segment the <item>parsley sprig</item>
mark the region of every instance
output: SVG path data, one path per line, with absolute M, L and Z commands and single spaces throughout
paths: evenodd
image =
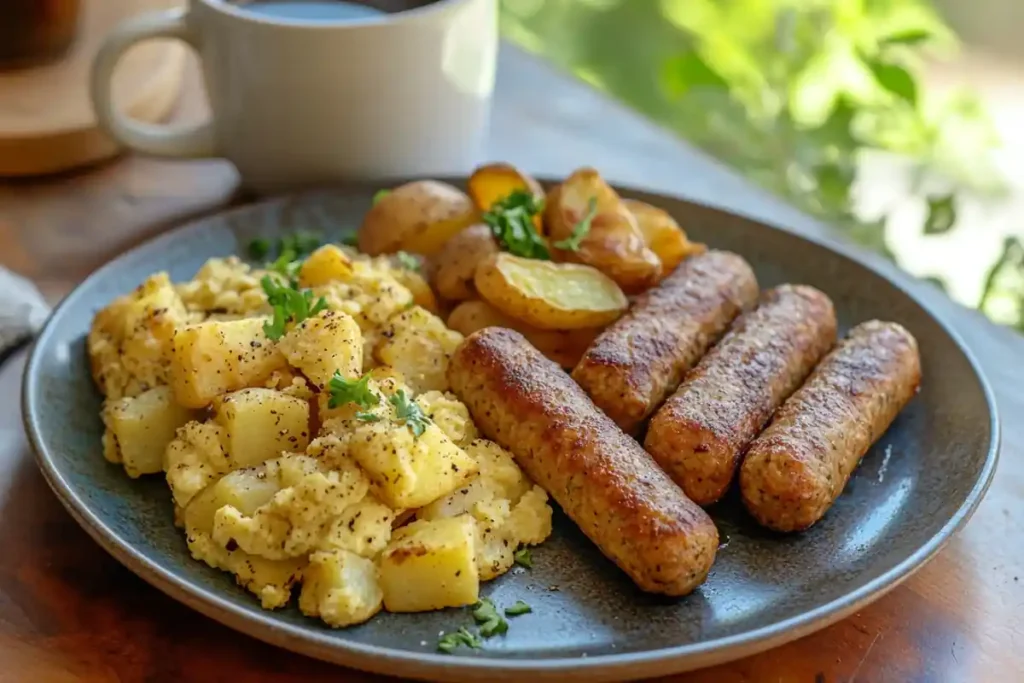
M 414 437 L 419 437 L 431 423 L 430 419 L 422 410 L 406 393 L 404 389 L 400 389 L 397 393 L 391 396 L 389 400 L 396 410 L 396 419 L 405 423 L 413 433 Z
M 506 633 L 508 629 L 508 623 L 498 611 L 494 604 L 491 600 L 484 598 L 473 606 L 472 616 L 480 626 L 480 634 L 486 638 Z
M 395 258 L 400 266 L 405 269 L 417 272 L 420 270 L 421 266 L 419 259 L 407 252 L 403 251 L 399 251 L 395 254 Z
M 515 563 L 528 569 L 532 569 L 532 558 L 530 549 L 528 547 L 524 547 L 514 552 L 514 561 Z
M 307 231 L 298 231 L 292 234 L 282 237 L 273 245 L 267 238 L 256 238 L 249 243 L 248 248 L 250 257 L 255 260 L 263 260 L 274 254 L 273 260 L 266 263 L 266 268 L 283 276 L 290 281 L 294 281 L 297 277 L 302 264 L 302 259 L 318 248 L 322 242 L 318 234 Z
M 461 644 L 476 649 L 482 648 L 483 642 L 480 637 L 489 638 L 508 632 L 509 624 L 490 599 L 485 598 L 471 606 L 473 618 L 479 626 L 479 635 L 462 626 L 458 631 L 442 636 L 438 643 L 438 650 L 450 654 Z M 504 615 L 512 618 L 532 612 L 532 608 L 521 599 L 512 605 L 504 609 Z
M 517 600 L 513 605 L 504 609 L 505 616 L 514 617 L 526 614 L 532 612 L 532 607 L 528 604 L 521 600 Z
M 554 243 L 555 248 L 571 251 L 578 251 L 581 245 L 582 241 L 590 232 L 593 220 L 597 213 L 597 201 L 596 197 L 591 197 L 588 204 L 588 209 L 586 213 L 574 227 L 571 235 L 567 238 Z
M 450 654 L 460 645 L 464 645 L 471 648 L 478 649 L 483 646 L 480 638 L 464 627 L 460 627 L 457 631 L 446 634 L 440 638 L 437 647 L 439 651 Z
M 550 253 L 545 243 L 536 230 L 533 220 L 543 209 L 543 200 L 524 190 L 516 190 L 504 198 L 494 203 L 489 210 L 482 215 L 482 219 L 490 228 L 496 239 L 505 251 L 522 257 L 543 260 L 550 260 Z
M 328 407 L 334 409 L 348 403 L 353 403 L 362 408 L 370 408 L 379 404 L 380 400 L 379 396 L 373 392 L 369 386 L 370 374 L 366 373 L 358 379 L 349 380 L 344 377 L 336 370 L 328 385 L 329 396 Z M 366 414 L 358 412 L 357 417 Z M 379 419 L 376 415 L 372 417 Z
M 285 334 L 287 326 L 290 322 L 297 324 L 327 309 L 327 302 L 322 296 L 314 301 L 312 291 L 308 289 L 299 290 L 292 282 L 285 284 L 266 274 L 261 280 L 261 285 L 273 310 L 273 317 L 271 321 L 264 324 L 263 329 L 267 337 L 272 340 L 280 339 Z

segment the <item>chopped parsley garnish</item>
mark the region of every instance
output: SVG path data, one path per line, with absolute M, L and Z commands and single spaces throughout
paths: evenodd
M 380 400 L 379 396 L 372 391 L 369 386 L 370 374 L 368 373 L 355 380 L 347 380 L 337 370 L 327 385 L 330 395 L 328 407 L 334 409 L 351 402 L 362 408 L 368 408 L 378 405 Z M 357 413 L 356 417 L 364 421 L 378 421 L 379 417 L 371 413 Z M 373 419 L 365 419 L 363 415 L 371 415 Z
M 262 287 L 273 310 L 273 320 L 264 324 L 263 329 L 268 338 L 272 340 L 280 339 L 285 333 L 287 325 L 290 321 L 297 324 L 327 309 L 327 303 L 324 298 L 320 297 L 314 301 L 312 291 L 308 289 L 301 290 L 290 284 L 283 284 L 267 274 L 261 280 Z
M 439 639 L 437 649 L 442 652 L 450 654 L 460 645 L 464 645 L 471 648 L 478 649 L 482 646 L 482 642 L 480 638 L 464 627 L 460 627 L 456 632 L 446 634 Z
M 430 418 L 424 414 L 421 408 L 402 389 L 388 399 L 396 409 L 396 416 L 397 420 L 402 421 L 408 426 L 413 433 L 415 437 L 419 437 L 431 423 Z
M 268 269 L 285 277 L 291 282 L 295 282 L 303 262 L 297 259 L 296 254 L 293 250 L 283 250 L 275 261 L 267 264 Z
M 372 201 L 372 205 L 376 205 L 382 199 L 389 194 L 390 194 L 391 190 L 389 189 L 379 189 L 373 196 Z
M 519 600 L 511 606 L 504 609 L 504 614 L 509 617 L 515 617 L 532 612 L 531 606 L 521 600 Z
M 398 251 L 394 256 L 402 268 L 413 271 L 419 271 L 420 267 L 420 261 L 414 256 L 404 251 Z
M 506 633 L 508 629 L 508 623 L 501 615 L 496 608 L 493 602 L 485 598 L 474 605 L 472 614 L 474 618 L 480 625 L 480 634 L 486 638 Z
M 515 563 L 528 569 L 532 569 L 532 558 L 530 549 L 526 547 L 518 549 L 514 554 L 514 559 Z
M 554 243 L 554 246 L 560 249 L 572 251 L 578 251 L 582 241 L 590 232 L 592 222 L 597 213 L 597 201 L 596 197 L 591 197 L 588 204 L 588 211 L 574 227 L 571 236 L 568 238 Z
M 311 253 L 321 246 L 321 240 L 320 236 L 314 233 L 306 231 L 297 231 L 291 235 L 283 237 L 279 242 L 279 248 L 281 253 L 289 251 L 295 254 L 295 257 L 302 257 Z
M 270 252 L 271 245 L 268 239 L 258 238 L 253 240 L 249 243 L 248 250 L 251 258 L 255 260 L 263 260 Z
M 489 210 L 482 215 L 482 219 L 490 228 L 496 239 L 504 250 L 521 257 L 545 260 L 550 260 L 550 254 L 546 245 L 536 230 L 533 220 L 543 209 L 543 201 L 527 191 L 517 189 L 504 198 L 494 203 Z
M 366 412 L 357 412 L 355 417 L 359 420 L 365 422 L 377 422 L 381 421 L 382 417 L 374 413 Z
M 274 259 L 265 265 L 268 269 L 281 274 L 290 279 L 294 279 L 301 264 L 301 259 L 311 253 L 321 245 L 321 239 L 317 234 L 306 231 L 297 231 L 296 233 L 278 239 L 272 248 L 270 240 L 263 238 L 258 238 L 251 241 L 249 245 L 249 255 L 254 260 L 263 260 L 273 255 Z

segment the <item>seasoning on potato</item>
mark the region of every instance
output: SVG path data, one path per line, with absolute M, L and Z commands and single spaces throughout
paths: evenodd
M 682 261 L 690 256 L 705 252 L 708 248 L 704 244 L 691 242 L 684 231 L 672 217 L 664 210 L 638 200 L 624 199 L 623 204 L 635 219 L 645 242 L 647 247 L 657 255 L 662 263 L 663 270 L 662 275 L 666 275 L 676 268 Z
M 413 611 L 476 603 L 481 584 L 510 570 L 517 549 L 542 542 L 551 532 L 551 510 L 546 493 L 525 476 L 508 452 L 480 436 L 464 404 L 447 391 L 447 359 L 463 337 L 427 309 L 437 304 L 424 262 L 403 251 L 374 257 L 330 244 L 322 246 L 297 236 L 280 240 L 282 254 L 265 267 L 254 267 L 234 257 L 210 260 L 190 282 L 172 283 L 166 274 L 154 275 L 132 294 L 119 298 L 97 314 L 88 341 L 91 369 L 104 396 L 102 454 L 132 477 L 165 474 L 175 514 L 193 558 L 229 573 L 268 610 L 286 606 L 297 592 L 300 612 L 338 628 L 362 623 L 381 610 Z M 252 254 L 257 261 L 273 256 L 269 239 Z M 377 205 L 385 204 L 398 190 L 382 195 Z
M 566 263 L 556 263 L 523 258 L 500 252 L 477 266 L 474 282 L 477 290 L 483 298 L 503 313 L 537 328 L 549 330 L 565 330 L 605 326 L 617 318 L 628 308 L 628 299 L 616 283 L 596 269 L 585 265 Z
M 613 189 L 607 184 L 597 171 L 591 168 L 580 168 L 567 178 L 557 190 L 549 194 L 544 216 L 545 232 L 553 247 L 552 254 L 555 260 L 576 262 L 592 266 L 607 275 L 628 293 L 637 293 L 650 287 L 658 281 L 663 270 L 661 261 L 655 253 L 648 248 L 636 220 Z M 585 233 L 580 230 L 581 225 L 586 227 Z
M 478 224 L 469 227 L 451 238 L 433 259 L 434 269 L 432 283 L 440 296 L 451 301 L 461 301 L 475 297 L 474 275 L 478 264 L 500 250 L 489 226 L 482 224 Z
M 372 255 L 405 251 L 429 256 L 441 248 L 448 239 L 477 220 L 478 213 L 471 199 L 462 191 L 448 184 L 430 180 L 423 180 L 403 184 L 380 197 L 365 216 L 359 231 L 358 247 L 361 252 Z

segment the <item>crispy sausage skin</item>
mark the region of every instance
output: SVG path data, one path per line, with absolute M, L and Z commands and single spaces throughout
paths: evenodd
M 720 343 L 713 348 L 686 377 L 683 383 L 651 420 L 644 445 L 646 449 L 693 501 L 701 505 L 710 505 L 722 497 L 731 483 L 743 450 L 761 430 L 784 400 L 799 387 L 836 340 L 836 319 L 832 303 L 826 295 L 810 286 L 784 285 L 763 294 L 757 309 L 741 316 Z
M 762 525 L 780 531 L 804 530 L 819 520 L 839 496 L 863 455 L 884 432 L 917 391 L 922 375 L 917 343 L 910 333 L 895 323 L 872 321 L 857 326 L 818 366 L 803 386 L 783 404 L 766 430 L 751 444 L 740 470 L 741 493 L 746 507 Z
M 644 591 L 675 596 L 688 594 L 705 579 L 717 551 L 718 533 L 714 523 L 701 508 L 688 499 L 641 447 L 595 406 L 575 382 L 553 362 L 544 357 L 517 332 L 502 328 L 486 328 L 467 337 L 450 360 L 448 375 L 453 390 L 466 405 L 483 434 L 510 450 L 524 471 L 550 494 L 582 531 Z
M 642 422 L 675 390 L 682 378 L 720 337 L 735 317 L 755 303 L 759 287 L 749 264 L 736 254 L 720 251 L 709 252 L 689 258 L 655 288 L 640 297 L 628 313 L 601 333 L 574 369 L 572 375 L 599 408 L 603 410 L 626 432 L 635 433 Z

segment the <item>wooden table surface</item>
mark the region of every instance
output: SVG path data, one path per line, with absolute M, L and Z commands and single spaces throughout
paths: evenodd
M 121 567 L 80 530 L 46 486 L 23 440 L 17 397 L 24 354 L 17 355 L 0 368 L 0 632 L 0 680 L 4 683 L 244 681 L 380 681 L 384 678 L 338 668 L 277 649 L 231 631 L 175 603 Z M 922 284 L 919 294 L 944 312 L 981 361 L 995 389 L 1004 425 L 1002 456 L 995 481 L 975 516 L 938 556 L 904 584 L 863 611 L 815 635 L 738 662 L 669 679 L 674 683 L 977 682 L 1024 680 L 1024 514 L 1024 339 L 946 300 L 939 291 Z M 536 173 L 563 174 L 580 164 L 593 164 L 614 180 L 682 195 L 807 233 L 829 237 L 828 229 L 745 182 L 729 170 L 627 110 L 512 48 L 502 49 L 489 157 L 515 162 Z M 124 249 L 184 219 L 239 201 L 234 173 L 224 161 L 170 162 L 128 157 L 93 170 L 55 178 L 0 184 L 0 262 L 34 279 L 51 299 L 59 298 L 94 268 Z M 194 69 L 176 118 L 194 118 L 205 109 Z

